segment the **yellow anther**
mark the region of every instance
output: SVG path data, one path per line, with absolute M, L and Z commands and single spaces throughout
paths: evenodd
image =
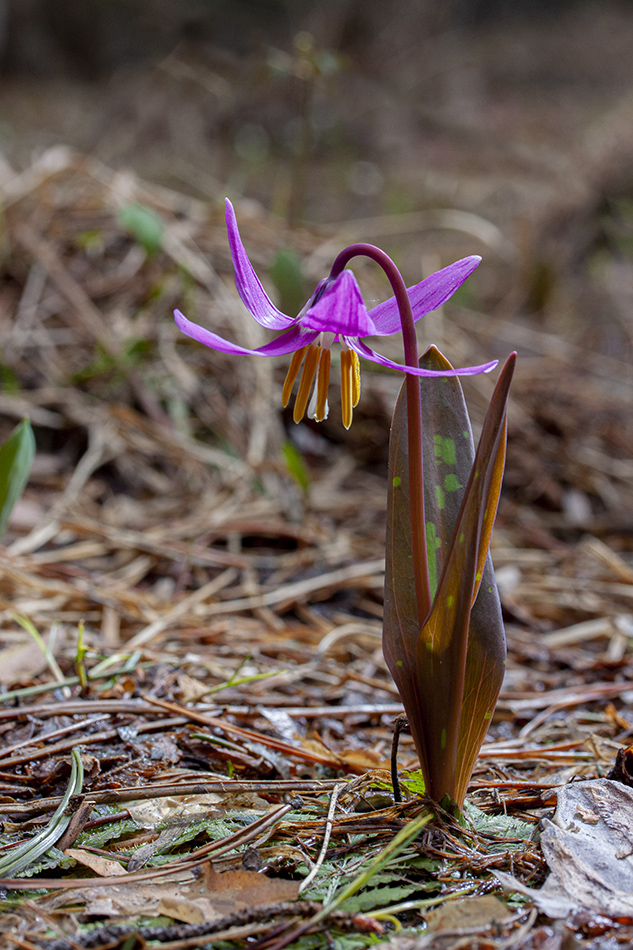
M 360 365 L 359 358 L 356 352 L 350 351 L 352 366 L 352 406 L 355 408 L 358 404 L 360 397 L 361 386 L 360 379 Z
M 290 365 L 284 383 L 282 390 L 282 407 L 285 408 L 288 404 L 294 383 L 296 379 L 302 362 L 307 349 L 307 347 L 303 347 L 293 353 Z
M 320 422 L 326 419 L 328 411 L 327 400 L 330 374 L 331 354 L 329 346 L 322 349 L 318 370 L 317 383 L 317 394 L 315 411 L 314 416 L 315 421 Z
M 295 403 L 293 413 L 293 419 L 295 423 L 300 422 L 303 418 L 309 402 L 315 375 L 319 362 L 321 348 L 315 344 L 310 344 L 307 349 L 303 370 Z
M 346 429 L 350 428 L 352 423 L 353 409 L 353 372 L 352 351 L 345 349 L 341 350 L 341 392 L 342 418 L 343 424 Z

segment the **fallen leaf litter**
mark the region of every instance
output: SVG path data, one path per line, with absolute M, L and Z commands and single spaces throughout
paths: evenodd
M 28 414 L 48 445 L 13 521 L 10 545 L 0 556 L 1 677 L 8 692 L 0 716 L 3 855 L 46 825 L 69 783 L 71 749 L 83 751 L 84 792 L 71 798 L 72 843 L 31 869 L 33 876 L 0 883 L 7 896 L 39 890 L 24 937 L 37 945 L 65 919 L 73 934 L 46 946 L 87 946 L 83 919 L 138 915 L 138 922 L 101 927 L 102 944 L 135 931 L 165 947 L 189 945 L 203 935 L 235 940 L 295 927 L 313 916 L 425 806 L 417 800 L 391 804 L 387 774 L 392 719 L 401 710 L 380 653 L 383 485 L 379 477 L 343 448 L 326 469 L 315 452 L 311 493 L 304 494 L 276 459 L 283 435 L 278 416 L 259 409 L 273 403 L 275 370 L 260 366 L 250 378 L 234 376 L 227 360 L 223 386 L 203 355 L 181 344 L 165 313 L 183 292 L 184 269 L 194 275 L 199 303 L 219 321 L 241 322 L 239 303 L 231 294 L 222 218 L 191 198 L 121 177 L 93 160 L 60 149 L 46 154 L 14 186 L 6 217 L 15 249 L 14 274 L 4 290 L 19 319 L 4 329 L 14 372 L 33 384 L 0 397 L 0 410 L 8 420 Z M 558 354 L 520 372 L 514 397 L 522 428 L 510 432 L 509 483 L 494 551 L 508 623 L 510 655 L 507 681 L 472 783 L 471 800 L 489 814 L 515 815 L 527 823 L 512 837 L 507 822 L 464 831 L 446 816 L 431 822 L 400 863 L 373 882 L 357 911 L 333 911 L 329 923 L 343 931 L 362 932 L 367 912 L 382 935 L 381 910 L 412 915 L 455 895 L 480 901 L 505 873 L 533 892 L 547 876 L 548 863 L 535 837 L 536 825 L 568 780 L 606 774 L 633 728 L 629 718 L 632 567 L 604 541 L 619 534 L 610 512 L 631 500 L 630 473 L 623 460 L 579 442 L 586 488 L 599 491 L 606 513 L 594 521 L 530 515 L 521 481 L 525 420 L 536 431 L 541 404 L 573 383 L 572 357 Z M 123 197 L 144 202 L 165 218 L 167 238 L 160 259 L 147 259 L 116 224 Z M 42 632 L 63 669 L 56 682 L 13 615 L 24 615 Z M 597 356 L 584 399 L 598 401 L 607 415 L 620 412 Z M 533 471 L 532 491 L 552 492 L 572 475 L 559 458 Z M 81 696 L 74 662 L 77 625 L 84 621 L 89 651 L 87 691 Z M 327 827 L 331 840 L 306 901 L 287 904 L 319 857 Z M 392 399 L 398 383 L 379 376 L 365 382 L 377 406 Z M 258 222 L 250 239 L 263 248 L 278 240 L 274 228 Z M 94 259 L 82 251 L 82 235 L 98 228 L 102 247 Z M 506 919 L 515 937 L 535 920 L 528 910 Z M 300 250 L 317 253 L 319 237 L 302 233 Z M 407 736 L 402 737 L 401 764 L 415 766 Z M 155 913 L 181 922 L 152 928 L 146 921 Z M 14 928 L 20 905 L 6 904 L 6 928 Z M 151 823 L 141 814 L 143 800 L 160 809 Z M 333 792 L 347 773 L 346 785 L 328 819 Z M 580 530 L 589 533 L 579 545 L 560 540 Z M 134 346 L 145 340 L 149 354 L 135 363 Z M 359 419 L 373 433 L 380 420 Z M 76 367 L 65 385 L 63 366 Z M 94 344 L 106 355 L 94 363 Z

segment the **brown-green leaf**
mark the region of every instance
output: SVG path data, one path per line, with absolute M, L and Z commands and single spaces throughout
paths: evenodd
M 424 436 L 425 522 L 433 607 L 421 632 L 418 628 L 414 588 L 408 496 L 408 451 L 406 427 L 406 394 L 404 385 L 394 412 L 390 448 L 385 615 L 383 645 L 386 661 L 402 696 L 429 793 L 438 801 L 447 793 L 460 802 L 501 685 L 506 650 L 499 603 L 488 548 L 498 500 L 505 455 L 505 417 L 508 389 L 514 365 L 512 357 L 501 373 L 484 426 L 475 463 L 472 434 L 459 379 L 453 378 L 420 379 Z M 419 364 L 433 370 L 452 367 L 433 346 L 424 355 Z

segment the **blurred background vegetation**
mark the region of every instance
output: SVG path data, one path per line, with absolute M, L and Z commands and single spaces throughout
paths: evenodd
M 301 205 L 310 221 L 338 221 L 350 214 L 411 211 L 431 203 L 447 162 L 447 138 L 458 148 L 465 182 L 453 186 L 453 204 L 473 203 L 464 191 L 477 166 L 501 163 L 495 170 L 502 177 L 509 161 L 531 174 L 543 174 L 547 148 L 556 146 L 547 136 L 557 133 L 563 154 L 580 122 L 593 120 L 631 80 L 630 3 L 570 0 L 234 0 L 0 0 L 0 67 L 3 77 L 0 148 L 8 160 L 23 166 L 36 150 L 60 140 L 118 165 L 127 163 L 144 174 L 212 198 L 228 184 L 278 209 L 292 200 Z M 310 167 L 287 175 L 299 151 Z M 287 192 L 291 185 L 301 193 L 291 199 Z
M 521 359 L 511 420 L 508 493 L 561 515 L 571 506 L 582 521 L 610 510 L 630 483 L 612 471 L 592 472 L 577 486 L 579 428 L 588 443 L 583 462 L 591 468 L 590 452 L 627 459 L 633 454 L 633 435 L 624 410 L 630 395 L 633 354 L 633 10 L 627 0 L 319 0 L 0 0 L 0 185 L 5 207 L 0 318 L 4 336 L 2 372 L 7 384 L 30 391 L 53 384 L 128 403 L 159 422 L 257 461 L 267 454 L 281 460 L 285 436 L 313 464 L 342 442 L 364 462 L 383 463 L 389 416 L 399 379 L 374 371 L 364 373 L 365 387 L 354 428 L 345 436 L 334 410 L 326 425 L 293 427 L 282 413 L 273 413 L 284 366 L 241 372 L 241 363 L 178 339 L 171 323 L 171 308 L 181 306 L 189 316 L 247 344 L 259 343 L 240 315 L 223 231 L 223 196 L 235 199 L 245 242 L 268 288 L 288 311 L 297 309 L 345 242 L 364 239 L 381 245 L 396 259 L 409 283 L 463 255 L 479 252 L 485 260 L 448 310 L 424 320 L 420 340 L 439 343 L 456 363 L 499 357 L 518 347 Z M 384 298 L 387 289 L 371 268 L 358 266 L 367 301 Z M 486 380 L 470 383 L 476 424 L 489 395 Z M 90 345 L 68 330 L 68 312 L 75 312 Z M 174 352 L 186 357 L 176 369 L 165 362 L 165 338 Z M 35 328 L 46 346 L 33 354 Z M 64 273 L 81 287 L 83 298 L 64 281 Z M 87 442 L 79 437 L 74 461 Z

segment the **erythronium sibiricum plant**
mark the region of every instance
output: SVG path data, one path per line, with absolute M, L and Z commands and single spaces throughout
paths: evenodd
M 331 345 L 341 345 L 341 383 L 343 423 L 348 428 L 360 394 L 359 356 L 406 373 L 394 412 L 390 440 L 383 654 L 401 695 L 428 793 L 436 801 L 451 800 L 461 808 L 476 758 L 496 704 L 505 669 L 505 636 L 489 548 L 498 503 L 505 458 L 507 401 L 516 355 L 511 354 L 499 375 L 475 454 L 471 427 L 458 376 L 491 371 L 498 361 L 456 370 L 434 346 L 419 359 L 414 322 L 446 302 L 481 261 L 475 256 L 460 260 L 407 289 L 397 268 L 383 251 L 369 244 L 354 244 L 342 251 L 298 317 L 281 314 L 266 294 L 242 245 L 232 205 L 226 200 L 226 218 L 238 292 L 252 316 L 265 328 L 284 332 L 273 341 L 254 350 L 240 347 L 174 313 L 179 328 L 196 340 L 222 352 L 270 356 L 293 354 L 281 397 L 285 407 L 303 364 L 294 410 L 295 423 L 307 412 L 318 421 L 326 419 Z M 355 276 L 345 266 L 356 256 L 368 256 L 384 270 L 395 296 L 367 311 Z M 391 335 L 402 331 L 405 365 L 386 359 L 363 342 L 366 337 Z

